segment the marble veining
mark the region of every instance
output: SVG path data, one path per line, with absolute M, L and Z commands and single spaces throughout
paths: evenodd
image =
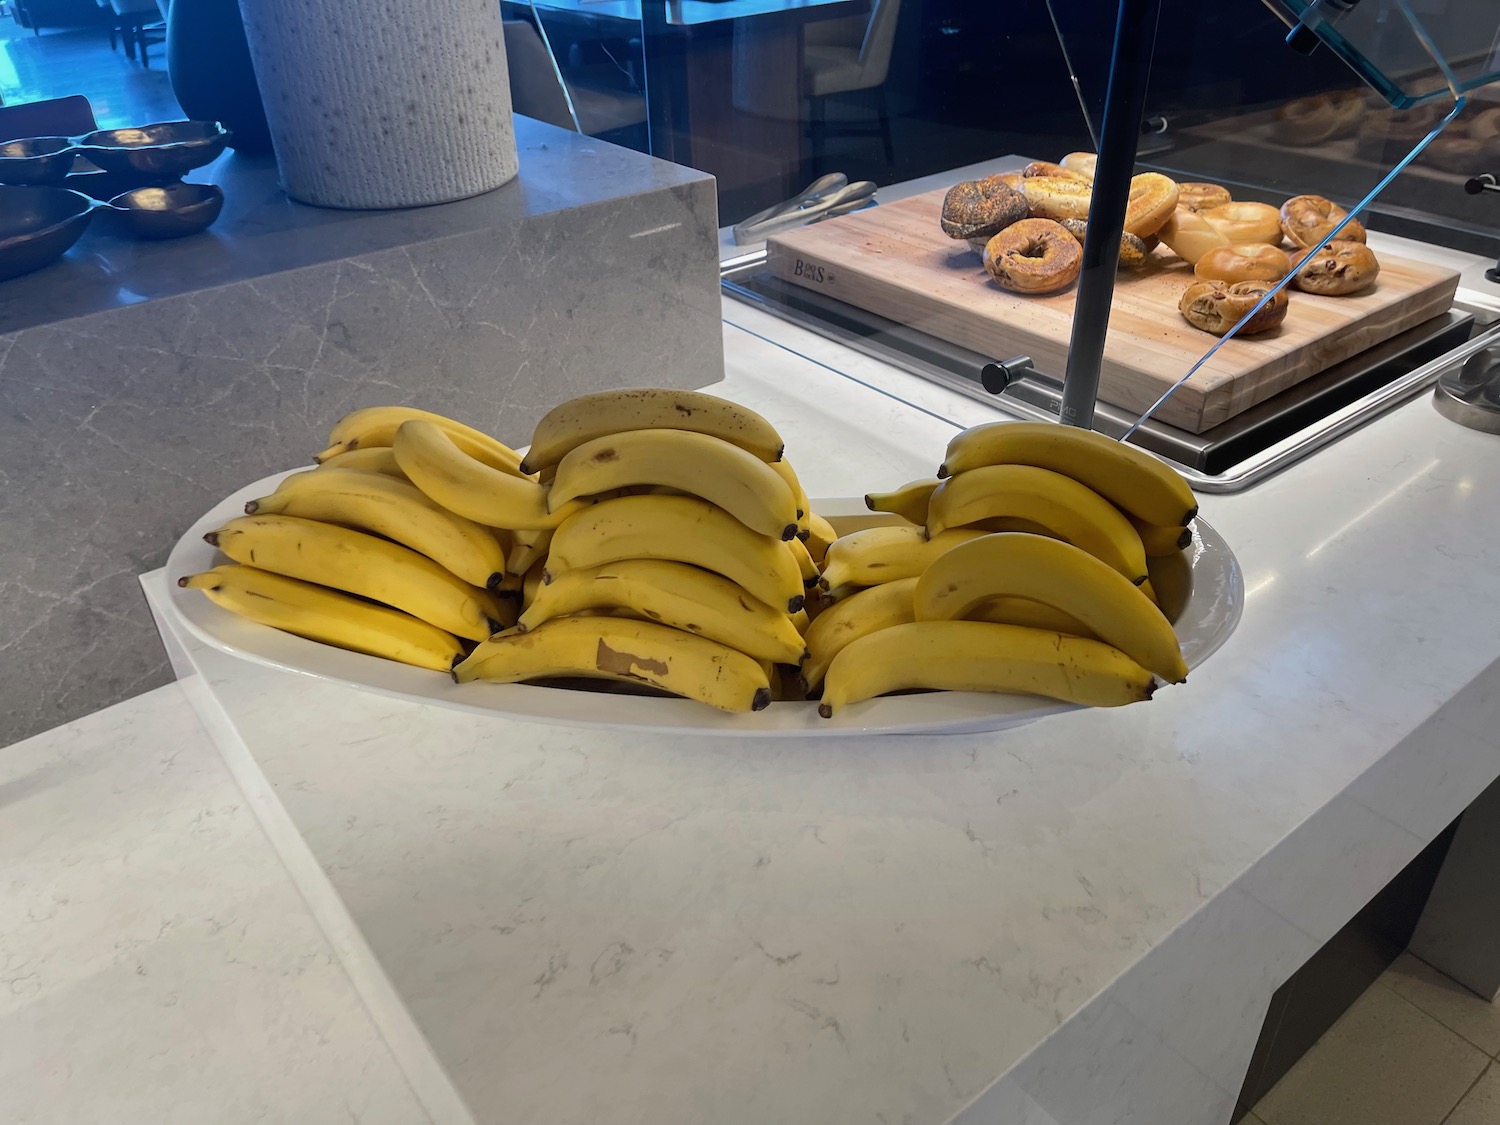
M 243 1123 L 349 1122 L 364 1125 L 414 1125 L 428 1120 L 179 687 L 174 684 L 11 747 L 0 755 L 0 830 L 5 892 L 0 904 L 0 1119 L 16 1125 L 79 1125 L 84 1122 Z
M 1188 683 L 1137 709 L 1067 714 L 994 735 L 773 744 L 558 729 L 458 715 L 288 677 L 188 644 L 187 649 L 479 1121 L 581 1122 L 919 1122 L 1198 1125 L 1228 1115 L 1271 992 L 1500 770 L 1500 640 L 1472 610 L 1500 556 L 1500 533 L 1474 506 L 1500 482 L 1500 454 L 1414 403 L 1248 495 L 1204 498 L 1205 516 L 1230 539 L 1250 575 L 1251 599 L 1241 629 Z M 849 373 L 922 403 L 924 414 L 728 327 L 725 393 L 762 411 L 786 433 L 789 454 L 814 495 L 848 495 L 929 472 L 954 425 L 993 417 L 984 406 L 847 355 Z M 795 334 L 736 309 L 734 321 L 783 340 Z
M 265 275 L 0 335 L 0 612 L 0 657 L 10 672 L 0 688 L 0 743 L 11 741 L 167 681 L 169 671 L 134 579 L 163 562 L 176 537 L 207 508 L 249 480 L 309 461 L 334 420 L 351 408 L 381 402 L 410 402 L 457 415 L 513 443 L 524 443 L 540 413 L 572 394 L 618 384 L 700 386 L 720 376 L 722 351 L 713 239 L 716 222 L 712 180 L 660 185 L 656 161 L 630 153 L 643 173 L 630 192 L 564 209 L 536 204 L 521 219 Z M 514 188 L 566 201 L 581 189 L 527 182 L 525 172 Z

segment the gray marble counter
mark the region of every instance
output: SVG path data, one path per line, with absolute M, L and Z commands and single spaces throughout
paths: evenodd
M 271 168 L 231 156 L 209 173 L 226 183 L 227 214 L 208 234 L 162 244 L 125 243 L 91 230 L 65 262 L 0 285 L 0 541 L 0 745 L 66 721 L 167 681 L 168 669 L 134 577 L 162 563 L 173 542 L 202 512 L 249 478 L 307 463 L 336 419 L 354 407 L 406 402 L 451 414 L 514 444 L 525 443 L 539 414 L 573 394 L 620 385 L 702 386 L 723 376 L 714 181 L 701 174 L 535 122 L 518 120 L 521 175 L 494 193 L 451 204 L 400 212 L 332 212 L 290 203 L 279 194 Z
M 266 275 L 487 230 L 659 190 L 689 192 L 704 185 L 704 174 L 523 117 L 516 117 L 516 141 L 525 172 L 500 190 L 440 206 L 388 211 L 346 211 L 309 206 L 291 200 L 279 189 L 274 159 L 229 153 L 186 177 L 189 181 L 218 183 L 225 191 L 225 205 L 220 220 L 203 235 L 160 242 L 138 241 L 113 232 L 106 222 L 95 222 L 77 245 L 54 266 L 0 284 L 0 334 L 171 296 L 252 280 Z

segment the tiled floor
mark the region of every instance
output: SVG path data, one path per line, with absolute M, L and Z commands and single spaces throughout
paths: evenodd
M 7 18 L 0 17 L 0 100 L 8 105 L 82 93 L 90 98 L 100 128 L 112 128 L 182 118 L 182 114 L 172 94 L 160 45 L 152 45 L 150 68 L 129 60 L 119 51 L 111 51 L 106 29 L 46 30 L 39 36 L 18 28 Z
M 1500 1125 L 1500 1005 L 1486 1003 L 1409 954 L 1399 959 L 1353 1006 L 1259 1104 L 1245 1121 L 1249 1125 Z

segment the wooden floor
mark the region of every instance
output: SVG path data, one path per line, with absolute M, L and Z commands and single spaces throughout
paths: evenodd
M 122 51 L 110 49 L 107 29 L 45 30 L 38 36 L 14 24 L 10 18 L 0 15 L 0 103 L 8 105 L 82 93 L 89 97 L 101 129 L 178 119 L 183 116 L 169 87 L 162 45 L 150 47 L 150 66 L 126 59 Z

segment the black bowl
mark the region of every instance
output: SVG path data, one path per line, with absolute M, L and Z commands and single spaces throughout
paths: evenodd
M 75 149 L 71 139 L 64 137 L 35 137 L 8 141 L 0 144 L 0 184 L 29 185 L 60 182 L 70 173 L 74 162 Z
M 73 246 L 91 220 L 94 204 L 80 193 L 50 186 L 0 186 L 0 281 L 24 274 L 53 262 Z
M 206 229 L 219 217 L 224 201 L 223 191 L 216 185 L 179 183 L 164 186 L 136 188 L 109 200 L 109 206 L 129 233 L 140 239 L 169 239 L 194 234 Z
M 154 124 L 141 127 L 96 131 L 79 139 L 81 153 L 100 168 L 112 172 L 129 172 L 164 179 L 174 179 L 191 170 L 208 163 L 220 155 L 227 144 L 230 134 L 217 122 L 182 121 Z

